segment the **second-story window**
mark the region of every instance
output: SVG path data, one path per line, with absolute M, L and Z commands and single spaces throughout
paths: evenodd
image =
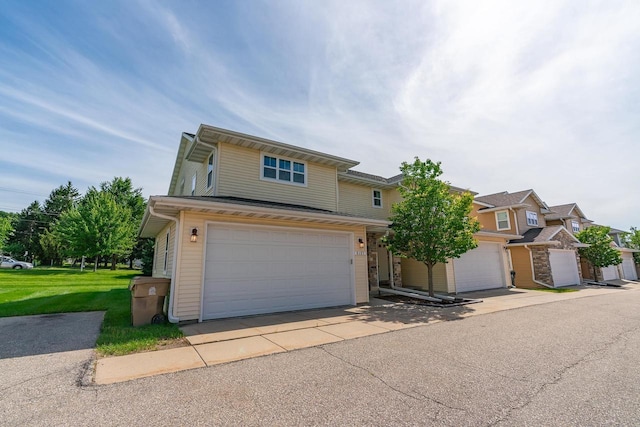
M 571 223 L 572 227 L 572 231 L 575 233 L 579 232 L 580 230 L 579 223 L 577 221 L 573 221 L 572 219 Z
M 377 208 L 381 208 L 382 206 L 382 194 L 380 190 L 373 190 L 372 194 L 373 206 L 373 207 Z
M 532 226 L 537 226 L 538 224 L 538 219 L 537 214 L 536 212 L 526 211 L 526 215 L 527 225 Z
M 197 175 L 195 172 L 193 176 L 192 175 L 191 188 L 191 196 L 195 196 L 196 191 Z
M 213 172 L 214 170 L 213 165 L 214 157 L 213 153 L 209 156 L 207 166 L 207 189 L 211 189 L 213 182 Z
M 261 179 L 263 179 L 295 184 L 302 185 L 307 185 L 306 172 L 307 168 L 305 163 L 287 159 L 267 155 L 263 155 Z
M 503 230 L 510 229 L 510 225 L 508 211 L 499 211 L 497 212 L 496 213 L 496 217 L 497 229 L 499 230 Z

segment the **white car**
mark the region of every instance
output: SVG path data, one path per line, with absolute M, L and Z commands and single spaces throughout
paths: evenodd
M 33 264 L 25 262 L 15 260 L 9 257 L 4 256 L 0 258 L 0 268 L 21 269 L 33 269 Z

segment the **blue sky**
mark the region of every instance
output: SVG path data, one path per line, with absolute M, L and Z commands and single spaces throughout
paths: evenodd
M 577 202 L 590 219 L 622 229 L 640 225 L 638 162 L 640 155 L 640 13 L 639 1 L 362 1 L 112 1 L 0 1 L 0 210 L 19 211 L 35 199 L 43 201 L 52 189 L 71 180 L 81 191 L 117 176 L 129 176 L 147 195 L 166 194 L 181 132 L 193 132 L 203 123 L 265 137 L 361 161 L 356 170 L 387 176 L 396 175 L 399 164 L 416 156 L 442 161 L 447 181 L 483 194 L 532 188 L 550 205 Z

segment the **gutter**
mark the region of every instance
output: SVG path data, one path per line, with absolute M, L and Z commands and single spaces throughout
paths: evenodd
M 176 271 L 178 255 L 178 249 L 180 229 L 180 222 L 178 218 L 165 215 L 155 212 L 154 207 L 149 203 L 148 208 L 150 215 L 175 222 L 176 230 L 174 238 L 174 250 L 172 264 L 172 269 L 170 287 L 169 300 L 167 312 L 167 316 L 170 323 L 179 323 L 179 318 L 174 316 L 173 311 L 174 306 L 175 284 Z
M 532 257 L 532 253 L 530 247 L 526 244 L 525 243 L 524 248 L 528 250 L 530 255 L 531 269 L 532 275 L 532 279 L 534 283 L 538 284 L 550 289 L 554 289 L 555 287 L 544 283 L 535 279 L 535 271 Z

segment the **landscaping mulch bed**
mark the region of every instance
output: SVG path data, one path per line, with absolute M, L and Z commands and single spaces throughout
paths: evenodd
M 434 307 L 444 308 L 451 307 L 456 307 L 476 303 L 481 302 L 481 300 L 470 299 L 455 297 L 454 301 L 447 300 L 443 300 L 439 303 L 424 300 L 410 297 L 406 296 L 396 295 L 389 295 L 381 294 L 375 298 L 377 298 L 385 300 L 396 303 L 412 304 L 416 305 Z

